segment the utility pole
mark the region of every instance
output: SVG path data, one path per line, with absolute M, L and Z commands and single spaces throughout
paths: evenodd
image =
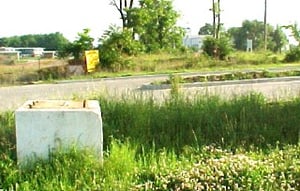
M 268 33 L 267 28 L 267 0 L 265 0 L 264 15 L 264 49 L 266 52 L 267 48 L 267 31 Z
M 216 3 L 215 0 L 212 0 L 212 8 L 210 10 L 212 11 L 213 15 L 213 37 L 216 39 L 220 38 L 219 37 L 220 30 L 221 24 L 220 18 L 221 20 L 220 13 L 221 12 L 220 5 L 220 0 L 216 0 L 218 1 Z
M 218 19 L 217 20 L 216 35 L 216 39 L 220 38 L 219 37 L 220 30 L 221 24 L 221 18 L 220 14 L 221 14 L 220 4 L 220 0 L 218 0 L 216 7 L 217 6 L 216 8 L 215 6 L 217 13 L 216 15 Z
M 213 20 L 213 37 L 216 38 L 216 6 L 215 8 L 216 5 L 214 0 L 212 0 L 212 6 Z

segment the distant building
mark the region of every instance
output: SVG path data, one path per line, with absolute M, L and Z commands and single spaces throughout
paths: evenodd
M 15 50 L 15 48 L 9 47 L 0 47 L 0 55 L 6 57 L 4 58 L 11 60 L 9 59 L 15 60 L 19 60 L 20 58 L 20 52 Z
M 55 58 L 57 53 L 56 51 L 43 51 L 43 56 L 41 57 L 46 58 Z
M 19 48 L 15 48 L 14 47 L 15 51 L 19 51 L 20 52 L 20 56 L 23 57 L 33 57 L 42 56 L 44 51 L 44 48 L 38 47 L 17 47 Z
M 184 37 L 183 42 L 184 46 L 196 49 L 196 50 L 200 50 L 203 44 L 204 39 L 210 35 L 188 35 Z
M 8 51 L 9 52 L 16 51 L 15 48 L 9 47 L 0 47 L 0 51 Z
M 19 52 L 20 56 L 23 57 L 33 57 L 42 56 L 44 52 L 44 48 L 38 47 L 0 47 L 0 51 L 4 53 L 15 52 Z

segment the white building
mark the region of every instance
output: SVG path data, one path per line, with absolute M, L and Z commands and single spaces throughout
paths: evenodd
M 15 48 L 9 47 L 0 47 L 0 55 L 1 55 L 7 58 L 11 59 L 15 60 L 13 59 L 19 60 L 20 58 L 20 52 L 15 50 Z
M 15 48 L 14 47 L 15 51 L 19 51 L 21 56 L 24 57 L 24 56 L 27 57 L 31 57 L 42 56 L 44 51 L 44 48 L 36 47 L 17 47 L 19 48 Z
M 0 51 L 3 53 L 9 53 L 14 52 L 12 53 L 19 52 L 20 57 L 31 57 L 42 56 L 44 52 L 44 48 L 38 47 L 0 47 Z
M 184 46 L 192 48 L 195 48 L 196 50 L 200 50 L 203 44 L 204 39 L 208 36 L 210 35 L 188 35 L 184 37 L 183 42 Z

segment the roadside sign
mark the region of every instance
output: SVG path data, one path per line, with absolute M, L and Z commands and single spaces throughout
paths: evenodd
M 94 72 L 96 68 L 96 67 L 99 63 L 99 51 L 97 50 L 87 50 L 89 51 L 85 51 L 85 55 L 86 61 L 87 72 Z

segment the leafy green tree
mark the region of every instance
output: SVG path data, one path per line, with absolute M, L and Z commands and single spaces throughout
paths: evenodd
M 46 49 L 47 50 L 58 50 L 62 47 L 69 43 L 69 42 L 61 33 L 57 32 L 56 33 L 44 34 L 32 34 L 28 35 L 16 36 L 0 38 L 0 46 L 11 47 L 42 47 Z
M 65 46 L 66 44 L 70 43 L 69 40 L 64 37 L 62 33 L 56 32 L 57 33 L 53 33 L 41 35 L 37 35 L 37 37 L 38 47 L 42 47 L 46 49 L 47 50 L 59 50 Z
M 214 32 L 213 25 L 212 25 L 208 23 L 204 23 L 206 24 L 202 27 L 200 29 L 198 33 L 200 35 L 213 35 L 213 30 Z
M 229 55 L 233 48 L 232 47 L 231 40 L 224 34 L 226 33 L 221 33 L 222 28 L 221 19 L 221 15 L 220 0 L 212 0 L 212 6 L 211 10 L 213 14 L 213 20 L 212 25 L 207 23 L 206 23 L 204 27 L 200 28 L 199 34 L 212 35 L 211 37 L 207 37 L 203 42 L 202 50 L 209 56 L 213 57 L 217 59 L 225 59 Z
M 23 47 L 21 46 L 22 44 L 21 40 L 19 36 L 14 36 L 12 37 L 5 37 L 0 39 L 0 46 L 9 47 Z
M 270 44 L 270 48 L 272 48 L 271 50 L 274 52 L 281 52 L 282 48 L 286 45 L 287 45 L 288 41 L 287 37 L 284 32 L 283 32 L 281 27 L 277 26 L 273 33 L 269 36 L 272 38 L 272 41 L 270 41 L 274 43 L 268 43 Z
M 124 55 L 129 55 L 127 56 L 135 55 L 142 51 L 143 51 L 143 46 L 139 41 L 132 39 L 132 31 L 129 29 L 121 29 L 117 27 L 113 26 L 110 26 L 110 27 L 104 34 L 100 40 L 101 43 L 99 48 L 101 56 L 100 57 L 101 62 L 104 66 L 109 67 L 113 67 L 114 64 L 121 64 L 122 66 L 122 62 L 121 57 Z
M 291 48 L 287 53 L 284 60 L 287 62 L 295 62 L 300 61 L 300 32 L 296 23 L 292 25 L 283 26 L 284 28 L 289 29 L 290 29 L 294 38 L 298 43 L 298 45 Z
M 69 55 L 71 55 L 75 58 L 73 59 L 80 59 L 83 57 L 84 53 L 85 50 L 89 50 L 94 48 L 93 45 L 94 39 L 89 35 L 90 29 L 83 29 L 83 32 L 79 33 L 77 39 L 73 42 L 66 45 L 59 53 L 59 54 L 61 57 L 65 57 Z
M 25 47 L 37 47 L 37 42 L 34 36 L 30 34 L 28 35 L 24 35 L 20 37 L 21 43 L 22 41 L 22 46 Z
M 296 22 L 295 24 L 291 25 L 281 26 L 286 29 L 290 29 L 292 33 L 292 35 L 297 42 L 298 42 L 298 46 L 300 47 L 300 31 L 298 30 L 298 26 Z
M 173 9 L 172 1 L 168 0 L 139 0 L 140 6 L 132 9 L 128 11 L 129 27 L 133 29 L 133 32 L 139 36 L 139 40 L 144 44 L 147 52 L 156 51 L 162 49 L 169 49 L 182 46 L 182 39 L 185 31 L 181 28 L 176 26 L 177 18 L 178 20 L 179 14 Z
M 252 21 L 246 20 L 242 23 L 242 27 L 229 28 L 228 33 L 232 36 L 234 43 L 235 48 L 239 50 L 245 50 L 246 48 L 246 43 L 247 39 L 251 39 L 253 43 L 253 49 L 256 50 L 263 50 L 264 48 L 264 35 L 265 27 L 263 22 L 255 20 Z M 275 34 L 274 29 L 271 25 L 267 25 L 268 37 L 268 49 L 272 50 L 273 49 L 272 44 L 274 43 L 272 34 Z

